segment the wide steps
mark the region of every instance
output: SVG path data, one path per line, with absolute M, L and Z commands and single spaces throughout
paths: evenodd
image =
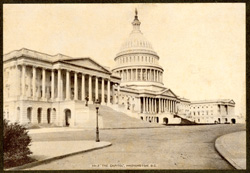
M 176 115 L 174 116 L 180 118 L 181 118 L 181 123 L 179 124 L 196 124 L 196 123 L 189 120 L 180 116 Z
M 103 128 L 134 128 L 153 127 L 161 127 L 162 125 L 155 123 L 151 123 L 138 119 L 131 117 L 123 113 L 116 111 L 111 108 L 110 107 L 101 105 L 99 109 L 99 115 L 102 120 L 103 124 Z M 90 111 L 95 111 L 95 109 L 96 109 L 94 105 L 89 105 Z

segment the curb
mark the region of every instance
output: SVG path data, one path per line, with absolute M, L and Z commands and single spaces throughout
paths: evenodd
M 21 166 L 15 167 L 9 169 L 5 169 L 5 171 L 20 170 L 29 168 L 34 167 L 39 165 L 44 164 L 60 159 L 70 156 L 71 156 L 82 153 L 89 152 L 91 151 L 100 149 L 108 147 L 112 145 L 112 143 L 110 143 L 108 144 L 103 146 L 97 147 L 96 147 L 89 149 L 81 151 L 79 151 L 63 155 L 53 157 L 42 160 L 29 163 Z
M 230 156 L 231 155 L 223 145 L 223 137 L 227 135 L 232 134 L 232 133 L 228 133 L 230 134 L 226 134 L 221 136 L 216 139 L 215 143 L 215 147 L 220 156 L 225 160 L 236 169 L 240 170 L 244 170 L 246 168 L 243 168 L 236 163 Z M 239 132 L 234 132 L 234 133 L 238 133 Z M 238 131 L 240 132 L 242 131 Z
M 166 128 L 166 126 L 160 126 L 158 127 L 126 127 L 122 128 L 124 127 L 110 128 L 100 128 L 100 130 L 106 130 L 119 129 L 142 129 L 155 128 Z

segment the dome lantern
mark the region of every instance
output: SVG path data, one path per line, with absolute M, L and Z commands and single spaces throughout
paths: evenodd
M 140 30 L 140 26 L 141 22 L 139 20 L 137 15 L 138 15 L 137 9 L 135 9 L 135 17 L 133 22 L 132 23 L 133 27 L 133 31 L 131 32 L 142 32 Z

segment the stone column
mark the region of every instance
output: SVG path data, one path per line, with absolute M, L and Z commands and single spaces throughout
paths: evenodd
M 155 81 L 155 70 L 153 70 L 153 81 Z
M 176 102 L 175 100 L 174 102 L 174 106 L 175 110 L 174 108 L 175 111 L 173 112 L 177 112 L 177 111 L 176 107 L 177 109 Z
M 171 99 L 170 103 L 171 107 L 171 112 L 173 112 L 173 101 Z
M 51 71 L 51 100 L 55 99 L 54 98 L 54 91 L 55 89 L 54 90 L 55 86 L 54 83 L 55 85 L 55 76 L 53 68 Z M 52 110 L 51 109 L 51 111 L 52 111 Z
M 61 69 L 58 69 L 58 78 L 57 91 L 58 91 L 57 98 L 59 100 L 61 100 Z
M 104 95 L 104 78 L 102 78 L 102 87 L 101 85 L 102 88 L 101 93 L 102 91 L 101 96 L 101 103 L 102 105 L 105 104 Z
M 164 113 L 165 111 L 165 99 L 163 99 L 162 102 L 162 107 Z
M 138 78 L 137 67 L 135 70 L 136 77 L 135 75 L 135 79 L 137 82 Z
M 141 81 L 143 81 L 143 69 L 141 69 Z
M 110 80 L 108 78 L 107 91 L 107 104 L 110 104 Z
M 163 72 L 161 72 L 161 82 L 163 82 Z
M 153 100 L 154 99 L 150 98 L 150 104 L 151 108 L 150 106 L 151 113 L 153 113 Z
M 78 79 L 77 72 L 75 72 L 74 75 L 74 100 L 78 100 Z
M 26 91 L 25 84 L 26 86 L 25 82 L 26 84 L 25 79 L 26 70 L 26 66 L 24 63 L 22 66 L 22 97 L 25 97 L 26 95 Z
M 146 113 L 145 109 L 146 107 L 146 101 L 144 100 L 146 100 L 144 96 L 143 99 L 143 113 Z
M 156 103 L 156 98 L 154 98 L 154 113 L 156 113 L 157 104 Z
M 159 82 L 159 71 L 157 69 L 157 82 Z
M 169 112 L 169 100 L 167 98 L 167 109 Z
M 33 96 L 34 101 L 36 98 L 36 68 L 37 67 L 33 66 L 33 75 L 32 84 L 33 90 L 32 88 L 33 92 L 32 94 Z
M 146 104 L 145 108 L 145 112 L 148 113 L 148 98 L 146 96 L 145 100 L 145 104 Z
M 69 70 L 66 70 L 66 100 L 71 100 L 70 95 L 71 91 L 70 90 L 70 76 L 69 72 L 70 74 Z
M 171 113 L 171 100 L 169 100 L 169 110 Z
M 96 75 L 95 80 L 95 102 L 98 98 L 99 101 L 98 96 L 98 77 Z
M 129 71 L 130 70 L 126 69 L 126 81 L 129 81 Z
M 161 75 L 160 71 L 158 71 L 158 77 L 159 75 L 158 79 L 160 83 L 161 81 Z
M 165 98 L 163 103 L 164 107 L 164 112 L 166 112 L 166 100 Z
M 175 111 L 175 101 L 173 99 L 173 114 Z
M 46 72 L 44 68 L 42 68 L 42 99 L 45 99 L 45 93 L 46 95 L 45 91 L 45 89 L 46 91 L 45 86 Z
M 160 112 L 162 112 L 162 99 L 160 99 L 160 109 L 161 107 Z
M 131 67 L 130 72 L 131 72 L 130 75 L 130 81 L 133 81 L 133 69 Z
M 161 99 L 159 97 L 159 105 L 158 103 L 159 107 L 159 113 L 161 113 Z
M 151 81 L 152 76 L 151 72 L 152 74 L 152 69 L 149 69 L 149 81 Z
M 173 99 L 173 112 L 175 112 L 175 101 Z
M 82 96 L 82 101 L 86 100 L 85 99 L 85 76 L 86 75 L 82 74 L 82 84 L 81 88 L 82 86 L 81 90 L 82 94 L 81 92 Z
M 172 111 L 174 114 L 174 99 L 172 102 Z
M 139 97 L 139 107 L 140 105 L 139 109 L 139 113 L 142 113 L 143 109 L 142 111 L 142 103 L 141 105 L 142 101 L 142 99 L 143 98 Z
M 92 104 L 93 104 L 92 97 L 92 76 L 89 75 L 89 103 Z
M 127 81 L 130 81 L 131 80 L 130 76 L 129 69 L 127 69 L 127 77 L 128 77 Z
M 162 99 L 162 112 L 164 112 L 164 99 Z
M 150 107 L 151 109 L 150 102 L 150 98 L 148 98 L 148 113 L 152 112 L 151 111 L 151 110 Z

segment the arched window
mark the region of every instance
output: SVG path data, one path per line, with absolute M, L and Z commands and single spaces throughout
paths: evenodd
M 41 123 L 42 117 L 42 108 L 38 108 L 37 111 L 37 117 L 38 123 Z
M 51 122 L 51 109 L 49 107 L 47 110 L 47 123 L 50 124 Z
M 20 107 L 17 107 L 17 111 L 16 120 L 18 123 L 20 120 Z
M 32 109 L 33 108 L 29 107 L 27 109 L 27 117 L 28 123 L 31 123 L 32 119 Z
M 55 123 L 56 121 L 56 110 L 57 109 L 53 108 L 52 113 L 52 120 L 51 118 L 52 123 Z

